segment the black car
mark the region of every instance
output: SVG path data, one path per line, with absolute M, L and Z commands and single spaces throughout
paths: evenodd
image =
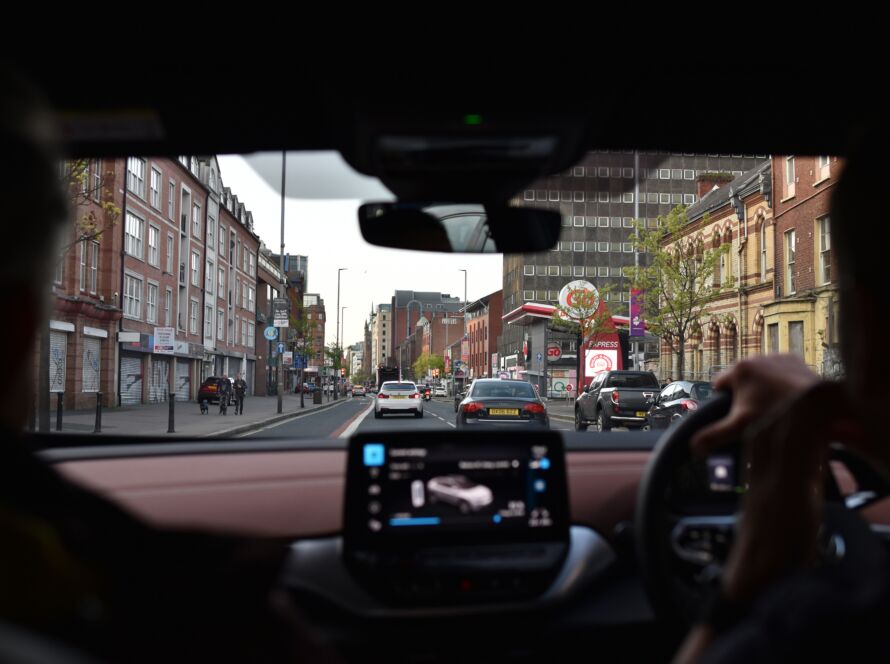
M 213 376 L 206 378 L 200 386 L 198 394 L 198 401 L 205 401 L 208 403 L 219 403 L 219 384 L 222 378 Z M 230 397 L 230 405 L 235 404 L 234 389 L 232 386 L 229 393 Z M 229 379 L 231 387 L 234 379 Z
M 471 385 L 467 395 L 460 403 L 457 410 L 457 420 L 456 424 L 458 428 L 477 425 L 533 425 L 549 427 L 549 420 L 546 407 L 530 382 L 519 380 L 489 379 L 477 379 Z
M 647 414 L 648 426 L 652 429 L 664 429 L 669 427 L 672 423 L 698 408 L 699 404 L 711 398 L 715 393 L 711 383 L 703 381 L 675 381 L 665 386 L 653 402 Z

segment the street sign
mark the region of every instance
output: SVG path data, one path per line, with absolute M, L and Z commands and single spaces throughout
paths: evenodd
M 283 353 L 285 348 L 285 344 L 283 342 L 279 342 L 277 346 L 278 351 L 279 353 Z
M 547 356 L 549 361 L 555 361 L 560 359 L 562 355 L 561 347 L 559 343 L 552 342 L 547 345 Z
M 267 326 L 264 331 L 264 337 L 269 341 L 275 341 L 278 337 L 278 328 L 271 326 Z
M 543 357 L 542 353 L 538 352 L 536 355 L 536 358 L 539 363 L 542 362 L 543 358 Z
M 445 318 L 441 319 L 442 324 L 448 325 L 459 324 L 462 320 L 463 319 L 453 318 Z
M 566 389 L 568 392 L 572 392 L 574 388 L 574 386 L 570 383 L 566 385 Z
M 283 362 L 283 366 L 293 366 L 293 354 L 291 351 L 287 351 L 282 354 Z

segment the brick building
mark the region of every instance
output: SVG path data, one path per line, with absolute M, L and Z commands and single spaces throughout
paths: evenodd
M 496 291 L 468 305 L 467 310 L 467 326 L 469 349 L 469 378 L 491 377 L 496 375 L 497 359 L 492 357 L 497 354 L 497 340 L 502 332 L 503 291 Z M 493 358 L 496 362 L 492 367 Z

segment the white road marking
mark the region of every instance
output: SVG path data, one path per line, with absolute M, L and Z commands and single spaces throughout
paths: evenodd
M 341 433 L 339 437 L 342 438 L 349 438 L 363 421 L 374 409 L 375 403 L 371 402 L 365 412 L 355 419 L 350 426 Z
M 293 416 L 281 421 L 265 426 L 261 428 L 252 430 L 248 432 L 236 435 L 235 438 L 243 438 L 248 436 L 252 436 L 258 433 L 284 425 L 289 424 L 296 419 L 303 417 L 307 417 L 321 412 L 325 412 L 332 408 L 347 402 L 346 400 L 341 402 L 320 410 L 314 409 L 309 411 L 305 411 L 294 413 Z

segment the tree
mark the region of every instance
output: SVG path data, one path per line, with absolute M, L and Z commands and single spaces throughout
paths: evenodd
M 309 357 L 312 347 L 312 327 L 309 320 L 302 316 L 296 318 L 292 313 L 289 317 L 290 330 L 288 334 L 295 359 L 298 356 L 302 357 L 302 364 L 303 368 L 300 371 L 300 400 L 301 408 L 304 407 L 304 398 L 303 381 L 305 367 L 308 363 Z
M 415 361 L 412 366 L 415 376 L 419 381 L 422 377 L 426 377 L 432 369 L 438 369 L 444 373 L 444 359 L 439 355 L 423 352 Z
M 101 160 L 76 159 L 64 161 L 61 169 L 63 190 L 68 192 L 68 200 L 73 219 L 74 240 L 62 248 L 63 254 L 79 242 L 87 240 L 98 240 L 104 232 L 111 229 L 117 222 L 121 214 L 121 208 L 114 203 L 114 172 L 109 170 L 102 173 L 96 172 L 102 165 Z
M 685 206 L 679 205 L 664 216 L 659 216 L 657 228 L 647 230 L 641 221 L 635 222 L 639 237 L 631 236 L 637 250 L 651 257 L 649 264 L 632 269 L 632 282 L 634 287 L 643 291 L 639 297 L 646 322 L 651 331 L 662 338 L 678 356 L 678 370 L 681 378 L 685 370 L 685 346 L 688 339 L 701 325 L 701 320 L 707 306 L 713 299 L 734 285 L 731 277 L 723 278 L 718 272 L 722 259 L 730 250 L 729 244 L 723 243 L 707 249 L 705 238 L 699 234 L 689 232 Z M 706 213 L 702 225 L 707 228 L 709 217 Z

